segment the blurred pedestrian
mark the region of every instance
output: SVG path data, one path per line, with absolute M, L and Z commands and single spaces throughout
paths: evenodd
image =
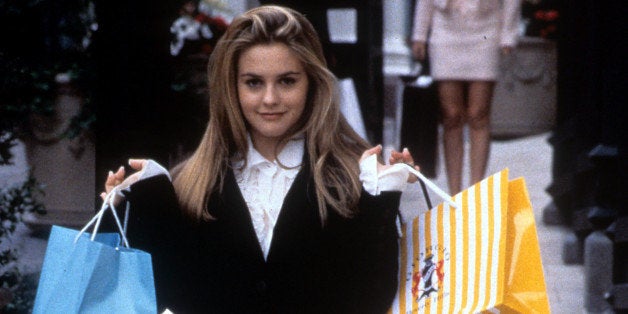
M 412 48 L 413 56 L 420 61 L 429 58 L 432 76 L 437 83 L 444 131 L 443 140 L 445 163 L 450 194 L 455 194 L 462 190 L 462 170 L 464 154 L 463 127 L 468 123 L 470 143 L 470 179 L 472 184 L 481 180 L 485 175 L 490 149 L 490 109 L 495 81 L 497 77 L 500 54 L 509 54 L 516 44 L 520 17 L 521 0 L 417 0 L 412 37 Z

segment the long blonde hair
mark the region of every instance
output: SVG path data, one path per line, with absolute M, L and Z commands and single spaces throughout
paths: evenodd
M 349 217 L 354 213 L 361 191 L 358 161 L 363 151 L 369 147 L 368 143 L 354 132 L 340 112 L 335 76 L 328 70 L 317 33 L 304 16 L 293 10 L 278 6 L 263 6 L 251 10 L 234 19 L 224 35 L 218 42 L 210 58 L 208 67 L 209 87 L 209 123 L 200 144 L 192 156 L 179 166 L 175 174 L 174 185 L 180 204 L 189 216 L 199 219 L 211 219 L 206 203 L 212 192 L 222 190 L 224 179 L 232 157 L 242 158 L 247 155 L 247 126 L 240 108 L 236 84 L 238 60 L 243 51 L 257 44 L 282 43 L 289 47 L 302 62 L 309 79 L 309 88 L 306 107 L 299 121 L 283 138 L 283 142 L 297 135 L 304 135 L 309 162 L 310 174 L 313 178 L 322 223 L 327 219 L 328 207 L 345 217 Z

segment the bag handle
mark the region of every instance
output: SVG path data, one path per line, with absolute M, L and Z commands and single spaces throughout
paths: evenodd
M 421 173 L 415 169 L 410 165 L 406 164 L 402 164 L 407 167 L 410 172 L 419 178 L 420 183 L 423 190 L 424 196 L 426 196 L 426 199 L 431 210 L 431 202 L 425 188 L 428 187 L 439 196 L 452 207 L 459 208 L 459 206 L 452 200 L 453 198 L 429 180 Z
M 419 181 L 422 191 L 425 201 L 426 200 L 428 211 L 433 207 L 431 201 L 429 194 L 427 192 L 426 185 L 424 181 L 420 179 L 419 180 Z
M 124 227 L 121 223 L 118 217 L 116 208 L 113 203 L 113 199 L 115 195 L 119 192 L 116 186 L 111 192 L 107 194 L 101 207 L 97 214 L 82 228 L 76 236 L 74 242 L 76 243 L 81 235 L 86 232 L 88 228 L 92 225 L 94 225 L 92 233 L 90 240 L 94 241 L 100 225 L 103 216 L 105 212 L 109 209 L 112 213 L 120 234 L 122 238 L 122 243 L 126 248 L 130 248 L 128 240 L 126 236 L 126 232 L 128 221 L 128 216 L 130 205 L 128 201 L 127 201 L 124 220 Z

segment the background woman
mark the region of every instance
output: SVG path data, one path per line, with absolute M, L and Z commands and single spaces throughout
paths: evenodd
M 445 161 L 449 190 L 452 195 L 461 191 L 464 149 L 463 136 L 463 128 L 466 122 L 469 126 L 470 150 L 470 184 L 481 180 L 485 174 L 490 148 L 490 108 L 495 80 L 497 76 L 500 52 L 507 55 L 516 44 L 520 15 L 520 0 L 418 0 L 415 13 L 412 49 L 414 57 L 420 60 L 425 60 L 427 47 L 432 76 L 437 81 L 442 117 Z

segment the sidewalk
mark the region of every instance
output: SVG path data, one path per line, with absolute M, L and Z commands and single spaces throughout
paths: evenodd
M 551 197 L 545 192 L 545 188 L 550 184 L 552 179 L 551 174 L 552 149 L 547 140 L 550 134 L 545 133 L 538 135 L 516 139 L 492 142 L 491 151 L 488 167 L 487 175 L 493 174 L 505 168 L 509 168 L 509 179 L 524 177 L 535 213 L 537 232 L 539 239 L 546 284 L 552 313 L 561 314 L 586 313 L 584 309 L 584 269 L 582 265 L 564 265 L 561 254 L 564 238 L 571 232 L 568 228 L 561 226 L 547 226 L 542 221 L 542 209 L 551 202 Z M 401 209 L 406 218 L 417 212 L 417 207 L 425 204 L 419 185 L 415 184 L 409 187 L 402 197 Z M 437 168 L 437 177 L 433 179 L 434 183 L 446 191 L 447 185 L 442 152 L 442 147 L 439 147 L 439 162 Z M 463 185 L 468 185 L 468 164 L 464 164 Z M 387 147 L 385 136 L 385 152 L 391 149 Z M 438 200 L 438 196 L 434 195 L 431 200 Z

